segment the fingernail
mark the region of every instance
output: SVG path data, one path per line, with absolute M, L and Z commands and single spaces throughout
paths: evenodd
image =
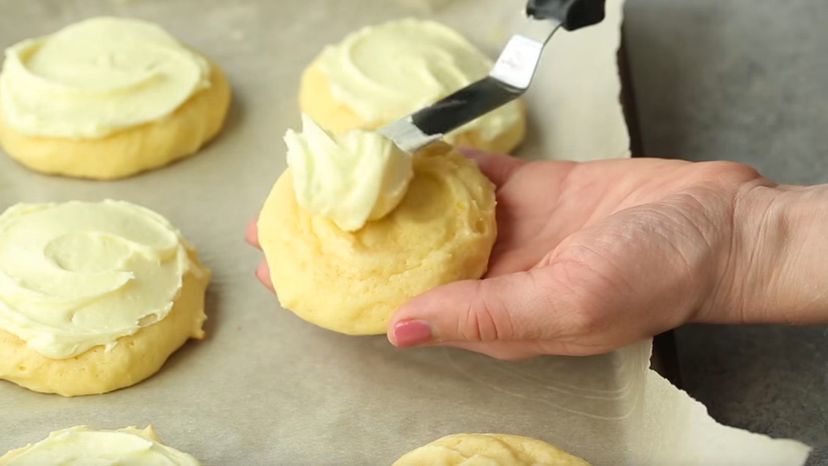
M 432 334 L 431 329 L 427 322 L 416 320 L 409 320 L 396 323 L 393 328 L 394 341 L 396 346 L 401 347 L 409 347 L 419 345 L 427 342 L 432 339 Z

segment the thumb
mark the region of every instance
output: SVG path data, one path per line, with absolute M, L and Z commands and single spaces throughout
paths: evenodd
M 413 299 L 401 307 L 392 318 L 388 331 L 388 337 L 391 343 L 398 347 L 408 347 L 432 343 L 455 342 L 486 342 L 532 340 L 554 338 L 556 316 L 562 308 L 563 303 L 559 296 L 566 296 L 553 291 L 541 268 L 508 274 L 482 280 L 466 280 L 443 285 Z

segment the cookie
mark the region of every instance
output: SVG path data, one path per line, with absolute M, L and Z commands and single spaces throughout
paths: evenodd
M 217 65 L 184 46 L 157 25 L 133 19 L 100 17 L 89 19 L 69 26 L 51 35 L 23 41 L 8 48 L 0 79 L 0 145 L 10 157 L 32 169 L 43 173 L 103 180 L 121 178 L 163 166 L 194 153 L 220 131 L 229 106 L 230 89 L 226 78 Z
M 151 425 L 142 430 L 132 427 L 116 430 L 93 430 L 85 426 L 78 426 L 50 433 L 46 439 L 8 452 L 0 458 L 0 466 L 34 466 L 68 464 L 95 464 L 189 466 L 197 466 L 201 464 L 192 456 L 162 444 Z
M 366 27 L 347 36 L 339 43 L 326 47 L 302 74 L 299 95 L 300 109 L 326 130 L 339 134 L 354 129 L 374 130 L 418 110 L 487 75 L 492 65 L 490 60 L 457 32 L 437 22 L 409 18 Z M 468 146 L 487 151 L 505 153 L 512 151 L 523 140 L 526 129 L 526 114 L 523 102 L 518 99 L 448 134 L 445 140 L 455 146 Z
M 587 462 L 563 451 L 548 443 L 535 439 L 515 435 L 493 434 L 456 434 L 441 438 L 406 454 L 393 463 L 393 466 L 424 466 L 428 465 L 453 466 L 457 465 L 472 466 L 590 466 Z
M 115 201 L 92 203 L 74 201 L 60 204 L 19 204 L 8 209 L 0 218 L 0 378 L 39 392 L 72 396 L 104 393 L 138 383 L 158 371 L 169 356 L 188 339 L 203 337 L 204 295 L 211 274 L 199 261 L 194 250 L 174 227 L 158 214 L 130 203 Z
M 273 284 L 281 304 L 302 318 L 319 326 L 342 333 L 356 335 L 385 333 L 391 314 L 404 302 L 439 285 L 458 280 L 478 278 L 484 274 L 496 235 L 494 186 L 473 163 L 445 144 L 437 144 L 415 154 L 413 160 L 413 178 L 400 204 L 385 216 L 353 232 L 344 231 L 328 218 L 311 215 L 297 203 L 290 169 L 279 178 L 264 205 L 258 221 L 259 239 L 269 265 Z

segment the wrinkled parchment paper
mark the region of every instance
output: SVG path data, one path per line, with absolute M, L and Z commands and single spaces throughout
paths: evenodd
M 493 57 L 504 42 L 522 0 L 306 0 L 266 1 L 170 0 L 0 0 L 0 47 L 94 15 L 107 14 L 141 17 L 160 23 L 187 43 L 210 56 L 226 70 L 233 86 L 235 101 L 224 133 L 198 156 L 164 169 L 119 182 L 93 182 L 40 176 L 0 156 L 0 209 L 18 202 L 123 199 L 145 205 L 167 216 L 195 244 L 215 276 L 208 295 L 208 340 L 189 344 L 173 356 L 158 375 L 134 387 L 103 396 L 70 399 L 33 393 L 9 383 L 0 383 L 0 452 L 43 438 L 50 431 L 80 424 L 112 428 L 153 423 L 166 443 L 195 455 L 208 465 L 323 464 L 388 464 L 404 453 L 441 436 L 461 432 L 496 432 L 520 434 L 547 440 L 598 465 L 733 464 L 800 465 L 808 449 L 797 441 L 777 440 L 716 424 L 699 404 L 649 369 L 650 342 L 643 342 L 608 355 L 587 358 L 549 357 L 518 363 L 500 362 L 473 354 L 443 349 L 396 351 L 381 337 L 347 337 L 317 328 L 280 309 L 274 297 L 255 281 L 252 271 L 260 255 L 241 241 L 245 224 L 255 216 L 270 187 L 285 166 L 282 133 L 300 122 L 296 101 L 299 72 L 321 48 L 360 26 L 406 15 L 433 16 L 461 30 Z M 531 115 L 530 137 L 520 152 L 525 157 L 585 159 L 629 156 L 629 141 L 618 97 L 620 87 L 615 60 L 619 37 L 621 2 L 610 0 L 607 20 L 598 27 L 555 37 L 528 101 Z

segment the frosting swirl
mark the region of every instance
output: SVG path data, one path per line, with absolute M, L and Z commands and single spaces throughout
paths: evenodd
M 47 438 L 37 443 L 10 452 L 0 458 L 0 466 L 39 466 L 43 465 L 78 466 L 93 464 L 100 466 L 112 466 L 128 464 L 154 466 L 198 466 L 200 463 L 190 455 L 161 444 L 151 426 L 141 430 L 132 427 L 116 430 L 92 430 L 85 426 L 78 426 L 51 433 Z
M 297 202 L 307 211 L 330 219 L 344 231 L 354 231 L 363 227 L 367 221 L 382 218 L 397 206 L 404 196 L 413 175 L 412 158 L 388 139 L 376 133 L 357 130 L 334 136 L 327 133 L 308 117 L 303 115 L 303 133 L 288 130 L 284 138 L 288 148 L 287 161 L 292 174 Z
M 0 109 L 9 126 L 22 133 L 37 136 L 85 139 L 101 138 L 117 131 L 159 119 L 171 113 L 198 91 L 209 86 L 209 63 L 204 58 L 189 50 L 161 28 L 149 22 L 125 18 L 97 17 L 71 25 L 51 35 L 22 41 L 6 49 L 6 58 L 0 77 Z
M 327 47 L 319 57 L 318 65 L 329 81 L 333 98 L 347 105 L 365 121 L 365 128 L 377 128 L 422 108 L 486 75 L 493 63 L 457 32 L 437 22 L 408 18 L 365 27 L 351 34 L 339 43 Z M 490 140 L 497 136 L 501 131 L 521 118 L 521 112 L 517 102 L 513 102 L 471 122 L 456 132 L 473 128 L 481 132 L 481 137 Z
M 75 201 L 59 204 L 18 204 L 5 211 L 0 217 L 0 329 L 15 335 L 43 356 L 55 359 L 70 358 L 99 345 L 114 346 L 118 338 L 129 335 L 166 317 L 181 289 L 183 275 L 189 271 L 199 275 L 206 272 L 188 257 L 189 246 L 178 231 L 159 215 L 149 210 L 127 202 L 106 200 L 97 204 Z

